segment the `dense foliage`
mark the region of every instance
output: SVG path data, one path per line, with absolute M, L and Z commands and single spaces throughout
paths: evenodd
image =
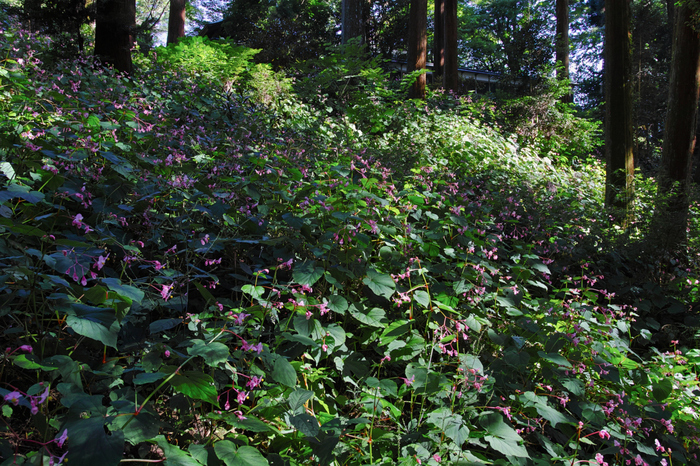
M 134 56 L 140 72 L 128 79 L 83 60 L 42 64 L 51 44 L 3 24 L 0 75 L 0 263 L 0 325 L 6 347 L 0 360 L 1 423 L 0 454 L 5 464 L 115 464 L 124 459 L 160 460 L 172 465 L 358 464 L 697 464 L 700 354 L 693 332 L 700 324 L 691 306 L 700 298 L 696 242 L 684 257 L 655 257 L 635 242 L 634 228 L 623 233 L 610 226 L 602 207 L 603 173 L 595 161 L 584 167 L 568 163 L 568 144 L 527 146 L 479 120 L 493 114 L 482 102 L 435 93 L 425 102 L 406 101 L 403 84 L 390 81 L 373 60 L 364 61 L 350 52 L 326 54 L 297 78 L 295 96 L 288 81 L 264 69 L 257 76 L 247 71 L 248 51 L 192 40 L 157 56 Z M 653 185 L 639 184 L 638 220 L 644 223 L 652 211 Z M 213 79 L 203 71 L 225 69 L 225 62 L 237 70 L 238 80 Z M 177 65 L 206 60 L 201 73 Z

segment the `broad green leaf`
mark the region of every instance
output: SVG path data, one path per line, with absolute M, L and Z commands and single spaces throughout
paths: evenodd
M 109 289 L 115 292 L 121 296 L 141 304 L 145 294 L 142 290 L 130 285 L 123 285 L 119 279 L 113 278 L 103 278 L 102 282 L 107 285 Z
M 68 316 L 66 320 L 68 327 L 78 334 L 102 343 L 107 346 L 117 349 L 117 339 L 120 327 L 118 322 L 115 320 L 109 328 L 108 328 L 101 324 L 92 320 L 80 318 L 73 316 Z
M 293 280 L 299 284 L 311 286 L 323 276 L 324 270 L 322 267 L 315 267 L 315 261 L 305 261 L 302 263 L 294 266 L 293 275 Z
M 154 438 L 158 445 L 163 451 L 165 457 L 164 466 L 203 466 L 186 452 L 181 450 L 178 446 L 170 444 L 162 434 Z
M 269 465 L 268 460 L 255 448 L 248 446 L 243 446 L 236 448 L 235 444 L 228 440 L 221 440 L 214 443 L 214 450 L 217 456 L 228 466 L 265 466 Z
M 559 366 L 570 368 L 572 367 L 571 363 L 567 359 L 560 355 L 555 353 L 546 353 L 542 351 L 538 351 L 538 355 L 542 358 L 555 364 Z
M 173 376 L 169 381 L 175 390 L 189 397 L 209 402 L 218 407 L 217 392 L 214 386 L 214 381 L 212 377 L 207 374 L 195 371 L 184 371 Z
M 328 302 L 328 308 L 334 312 L 343 315 L 348 308 L 348 303 L 346 299 L 339 295 L 330 295 Z
M 522 439 L 513 428 L 504 422 L 501 414 L 499 413 L 490 412 L 480 416 L 479 421 L 482 426 L 491 435 L 514 442 L 522 441 Z
M 660 403 L 666 400 L 669 396 L 673 390 L 673 383 L 668 379 L 663 379 L 657 383 L 654 383 L 653 386 L 652 393 L 655 400 Z
M 388 344 L 406 333 L 410 330 L 411 325 L 408 320 L 401 319 L 403 320 L 396 320 L 390 323 L 386 327 L 384 331 L 380 337 L 380 345 L 384 346 Z
M 357 305 L 353 304 L 349 308 L 349 313 L 357 320 L 369 326 L 381 328 L 385 326 L 386 314 L 384 310 L 379 308 L 373 308 L 368 311 L 358 309 Z
M 68 422 L 62 427 L 68 430 L 69 435 L 67 460 L 71 465 L 82 466 L 93 466 L 97 464 L 118 464 L 123 457 L 124 447 L 124 433 L 120 430 L 107 432 L 105 428 L 105 418 L 101 415 L 96 415 L 87 419 L 79 418 Z
M 162 319 L 152 322 L 149 326 L 149 333 L 152 335 L 159 333 L 163 331 L 168 330 L 182 323 L 182 319 L 176 318 L 169 319 Z
M 373 269 L 367 269 L 367 276 L 363 279 L 363 283 L 367 285 L 376 295 L 389 299 L 390 299 L 395 290 L 395 283 L 392 277 L 387 274 L 382 274 Z
M 287 359 L 282 356 L 277 354 L 273 354 L 274 361 L 272 367 L 271 377 L 276 381 L 286 386 L 291 387 L 296 386 L 297 380 L 297 375 L 294 368 Z
M 264 288 L 261 286 L 254 286 L 250 284 L 245 284 L 247 285 L 242 286 L 241 290 L 255 299 L 257 299 L 263 296 L 264 292 Z
M 292 416 L 289 418 L 291 426 L 300 432 L 308 437 L 315 437 L 318 433 L 320 429 L 318 421 L 316 418 L 305 413 L 303 413 L 298 415 Z
M 536 410 L 540 416 L 551 423 L 553 428 L 556 428 L 557 424 L 562 423 L 570 423 L 573 421 L 569 417 L 554 408 L 543 402 L 539 402 L 534 405 Z
M 308 390 L 298 389 L 290 394 L 288 401 L 292 411 L 295 411 L 303 406 L 307 401 L 313 397 L 313 392 Z
M 513 456 L 523 458 L 529 458 L 529 455 L 525 447 L 514 442 L 490 435 L 483 437 L 495 451 L 507 456 Z
M 53 366 L 44 365 L 38 362 L 36 356 L 29 354 L 21 354 L 13 359 L 13 363 L 19 367 L 26 369 L 33 370 L 42 369 L 40 370 L 49 371 L 55 370 L 58 368 Z
M 426 308 L 428 308 L 430 304 L 430 294 L 424 290 L 416 290 L 413 294 L 413 298 L 417 303 Z
M 563 378 L 559 380 L 563 387 L 570 391 L 573 395 L 578 396 L 582 396 L 585 392 L 585 388 L 583 382 L 577 379 L 573 378 Z
M 199 356 L 203 357 L 207 365 L 212 366 L 217 366 L 228 359 L 229 355 L 229 350 L 227 346 L 219 342 L 211 342 L 207 344 L 204 340 L 194 340 L 194 345 L 188 348 L 188 354 L 195 356 Z

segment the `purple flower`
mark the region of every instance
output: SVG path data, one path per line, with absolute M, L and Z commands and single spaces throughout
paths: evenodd
M 4 400 L 17 406 L 19 402 L 22 398 L 22 394 L 16 390 L 5 395 Z
M 31 345 L 22 345 L 21 347 L 20 345 L 20 350 L 30 353 L 34 350 L 33 349 Z
M 54 439 L 56 441 L 59 448 L 63 446 L 68 437 L 68 434 L 67 429 L 64 429 L 64 430 L 60 436 L 58 438 Z

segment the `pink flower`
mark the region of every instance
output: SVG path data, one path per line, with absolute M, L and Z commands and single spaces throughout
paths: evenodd
M 98 271 L 102 269 L 106 262 L 109 256 L 109 254 L 108 253 L 105 257 L 101 255 L 98 259 L 93 265 L 93 267 L 97 269 Z
M 13 391 L 4 396 L 4 400 L 17 406 L 19 402 L 22 397 L 21 393 L 17 391 Z
M 72 224 L 77 227 L 81 227 L 83 218 L 82 214 L 78 213 L 73 218 Z
M 608 466 L 608 463 L 604 461 L 604 458 L 602 454 L 601 453 L 597 453 L 595 457 L 595 458 L 598 463 L 599 464 L 603 466 Z
M 61 448 L 67 439 L 68 438 L 68 434 L 67 429 L 64 429 L 64 430 L 60 436 L 54 440 L 56 441 L 59 448 Z
M 30 353 L 34 350 L 33 349 L 31 345 L 22 345 L 21 347 L 20 345 L 20 350 Z
M 438 454 L 434 454 L 432 458 L 437 462 L 441 462 L 441 456 Z
M 414 383 L 415 379 L 415 374 L 408 379 L 403 377 L 400 377 L 404 382 L 406 386 L 410 386 Z
M 172 284 L 170 285 L 163 285 L 161 292 L 161 295 L 163 300 L 167 300 L 170 296 L 171 294 L 171 290 L 173 286 Z
M 246 385 L 247 388 L 252 389 L 256 388 L 260 385 L 262 381 L 262 377 L 254 376 L 249 379 L 249 380 Z

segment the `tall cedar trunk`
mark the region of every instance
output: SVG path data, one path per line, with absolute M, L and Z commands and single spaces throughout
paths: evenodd
M 407 67 L 409 72 L 417 70 L 425 69 L 427 56 L 427 0 L 411 0 L 410 10 Z M 425 99 L 426 75 L 422 73 L 416 80 L 409 91 L 409 96 L 412 98 Z
M 693 10 L 700 8 L 700 2 L 693 0 L 676 7 L 672 64 L 667 112 L 660 171 L 659 175 L 656 230 L 664 246 L 670 249 L 677 247 L 685 241 L 687 233 L 688 207 L 688 194 L 690 183 L 692 156 L 695 144 L 695 134 L 700 93 L 700 35 L 694 28 Z
M 170 0 L 170 6 L 168 26 L 167 44 L 176 43 L 180 37 L 181 38 L 185 36 L 186 6 L 187 0 Z
M 346 44 L 350 39 L 359 37 L 360 41 L 364 41 L 364 25 L 362 12 L 363 0 L 342 0 L 342 43 Z
M 457 0 L 444 0 L 445 4 L 444 26 L 445 38 L 445 54 L 444 77 L 444 87 L 450 90 L 457 91 L 459 86 L 458 61 L 457 8 Z
M 606 188 L 605 195 L 605 206 L 623 210 L 626 214 L 620 219 L 626 224 L 629 218 L 633 196 L 634 167 L 633 150 L 631 60 L 629 25 L 629 2 L 625 0 L 605 0 L 605 58 L 604 63 L 606 108 L 605 119 Z
M 131 49 L 134 43 L 133 30 L 135 26 L 135 0 L 98 0 L 95 30 L 95 46 L 94 51 L 95 55 L 101 58 L 104 63 L 112 64 L 119 71 L 130 74 L 132 70 Z
M 444 72 L 445 58 L 445 35 L 444 26 L 445 0 L 435 0 L 434 19 L 434 50 L 433 55 L 434 72 L 435 76 L 443 76 Z
M 569 0 L 556 0 L 556 16 L 557 20 L 556 43 L 556 63 L 561 67 L 557 69 L 557 78 L 562 81 L 569 79 L 569 70 L 570 66 L 569 59 Z M 561 102 L 572 102 L 572 97 L 570 91 L 561 98 Z

